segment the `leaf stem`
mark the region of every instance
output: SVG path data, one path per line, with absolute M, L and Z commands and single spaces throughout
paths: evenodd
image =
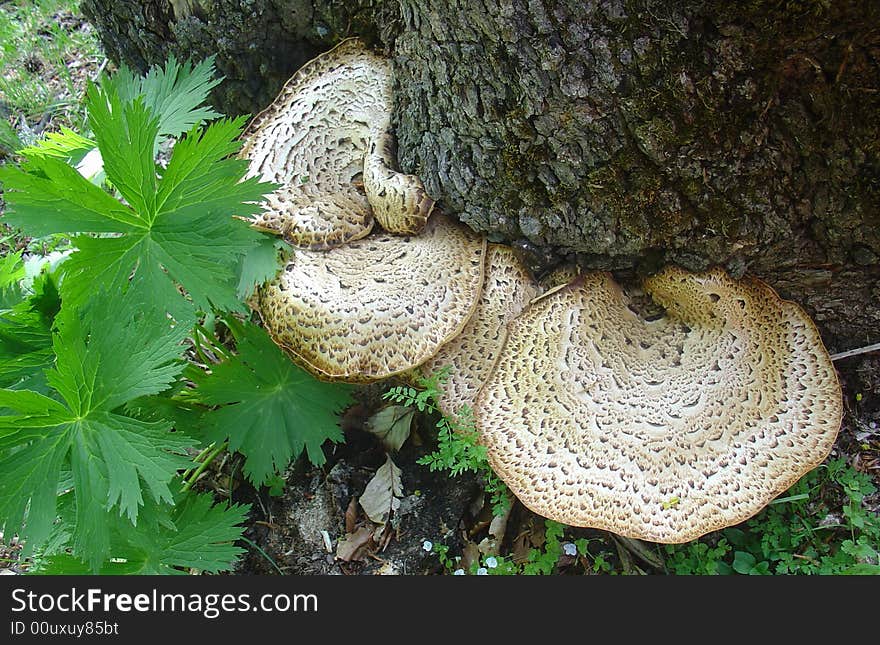
M 216 457 L 228 447 L 228 442 L 224 442 L 218 445 L 212 444 L 205 449 L 196 457 L 196 461 L 202 460 L 198 467 L 193 472 L 192 468 L 183 475 L 184 483 L 181 490 L 184 492 L 189 491 L 205 470 Z

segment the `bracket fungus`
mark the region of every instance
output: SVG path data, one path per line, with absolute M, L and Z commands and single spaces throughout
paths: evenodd
M 401 173 L 393 169 L 393 162 L 396 158 L 396 150 L 394 137 L 390 132 L 384 131 L 376 134 L 371 140 L 369 150 L 364 160 L 364 187 L 375 219 L 388 232 L 413 235 L 419 233 L 423 230 L 435 204 L 434 200 L 428 195 L 421 180 L 415 175 Z
M 356 39 L 349 39 L 305 65 L 285 86 L 274 103 L 250 124 L 241 154 L 249 160 L 249 173 L 283 185 L 265 201 L 265 211 L 252 225 L 283 235 L 297 247 L 280 275 L 257 291 L 255 304 L 272 339 L 319 379 L 365 382 L 453 365 L 441 408 L 446 415 L 472 404 L 475 423 L 493 469 L 527 507 L 539 514 L 570 525 L 600 528 L 628 537 L 667 543 L 683 542 L 749 518 L 826 457 L 839 431 L 843 405 L 836 373 L 817 330 L 804 311 L 756 279 L 731 280 L 721 269 L 695 275 L 672 267 L 644 281 L 644 288 L 666 315 L 651 320 L 641 317 L 608 273 L 581 274 L 567 266 L 537 284 L 510 248 L 492 244 L 442 214 L 431 215 L 435 205 L 416 176 L 397 172 L 391 121 L 391 66 Z M 385 231 L 372 233 L 374 217 Z
M 486 261 L 486 272 L 481 297 L 471 318 L 460 334 L 441 347 L 435 356 L 421 366 L 419 371 L 426 375 L 435 372 L 448 365 L 451 369 L 442 394 L 437 402 L 442 414 L 452 416 L 464 406 L 473 407 L 477 393 L 492 372 L 506 337 L 507 324 L 522 312 L 529 302 L 539 295 L 540 287 L 510 247 L 494 244 L 488 246 Z
M 395 164 L 392 136 L 389 132 L 392 104 L 390 62 L 372 52 L 358 39 L 351 38 L 306 63 L 285 85 L 273 103 L 253 119 L 243 137 L 245 142 L 240 155 L 249 161 L 248 175 L 283 184 L 264 202 L 264 211 L 251 221 L 256 228 L 282 235 L 294 245 L 312 249 L 328 249 L 366 236 L 371 232 L 374 220 L 371 204 L 384 216 L 393 209 L 387 203 L 401 207 L 400 216 L 406 219 L 405 233 L 416 232 L 414 221 L 423 224 L 434 204 L 417 177 L 392 170 Z M 392 232 L 396 220 L 385 218 L 389 225 Z M 365 174 L 365 160 L 369 160 L 369 172 Z
M 780 299 L 769 287 L 751 277 L 736 282 L 720 270 L 697 274 L 669 268 L 645 281 L 645 289 L 668 314 L 650 322 L 632 311 L 621 288 L 605 273 L 590 273 L 537 300 L 509 324 L 508 337 L 496 367 L 478 396 L 473 414 L 492 467 L 525 505 L 541 515 L 571 525 L 600 528 L 628 537 L 666 543 L 684 542 L 749 518 L 826 458 L 836 437 L 842 418 L 842 399 L 836 373 L 812 320 L 795 304 Z
M 260 289 L 258 305 L 264 324 L 274 340 L 315 375 L 328 380 L 366 382 L 378 380 L 410 370 L 431 358 L 439 347 L 460 333 L 476 307 L 483 283 L 486 240 L 442 215 L 433 216 L 420 236 L 373 235 L 327 251 L 295 250 L 291 260 L 275 280 Z

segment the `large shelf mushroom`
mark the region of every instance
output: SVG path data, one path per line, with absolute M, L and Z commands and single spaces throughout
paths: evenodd
M 264 323 L 275 341 L 317 376 L 324 379 L 363 382 L 378 380 L 412 369 L 434 356 L 439 347 L 459 334 L 473 314 L 482 289 L 486 243 L 484 238 L 473 234 L 463 226 L 439 214 L 431 218 L 420 236 L 373 235 L 324 252 L 296 250 L 284 270 L 260 291 L 258 304 Z
M 528 303 L 540 294 L 540 287 L 510 247 L 492 243 L 489 247 L 486 259 L 486 274 L 481 296 L 474 313 L 460 334 L 440 347 L 437 353 L 417 370 L 424 377 L 449 366 L 450 371 L 441 396 L 437 402 L 439 408 L 444 415 L 453 416 L 466 407 L 472 408 L 478 392 L 490 375 L 505 341 L 507 324 L 521 313 Z
M 393 134 L 389 133 L 392 107 L 390 62 L 370 51 L 360 40 L 352 37 L 307 63 L 287 82 L 275 100 L 248 125 L 240 155 L 249 161 L 248 175 L 281 184 L 280 188 L 266 198 L 263 212 L 252 220 L 256 228 L 282 235 L 294 245 L 312 249 L 329 249 L 367 236 L 373 228 L 374 213 L 385 230 L 409 235 L 421 230 L 435 205 L 416 176 L 396 172 Z
M 797 305 L 780 299 L 770 288 L 755 279 L 732 280 L 721 270 L 694 275 L 672 267 L 647 280 L 644 287 L 667 312 L 666 317 L 648 322 L 632 311 L 620 287 L 605 273 L 590 273 L 537 301 L 510 324 L 507 341 L 493 373 L 477 397 L 475 421 L 493 469 L 525 505 L 541 515 L 570 525 L 602 528 L 624 536 L 668 543 L 684 542 L 750 517 L 826 457 L 837 435 L 843 411 L 835 370 L 812 322 Z

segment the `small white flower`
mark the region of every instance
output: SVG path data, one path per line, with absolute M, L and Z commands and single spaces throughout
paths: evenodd
M 491 568 L 495 568 L 498 566 L 498 562 L 496 558 L 492 556 L 486 558 L 485 563 L 486 567 Z
M 565 543 L 563 546 L 563 551 L 566 555 L 571 556 L 577 556 L 577 546 L 572 543 Z
M 431 541 L 425 540 L 423 543 L 422 547 L 426 552 L 430 552 L 431 551 L 433 547 L 433 543 Z
M 488 569 L 484 567 L 481 567 L 477 570 L 476 575 L 488 575 Z
M 456 569 L 453 573 L 453 575 L 465 575 L 465 573 L 464 569 L 460 568 L 458 569 Z

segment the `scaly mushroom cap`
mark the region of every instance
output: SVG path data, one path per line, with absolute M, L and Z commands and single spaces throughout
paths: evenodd
M 266 200 L 264 211 L 252 220 L 256 228 L 284 235 L 292 244 L 317 250 L 331 248 L 366 236 L 374 226 L 372 208 L 387 231 L 409 234 L 421 232 L 434 204 L 418 177 L 397 172 L 394 140 L 389 131 L 392 111 L 391 66 L 387 60 L 371 52 L 360 40 L 352 37 L 307 63 L 287 82 L 274 102 L 251 122 L 243 137 L 245 142 L 240 155 L 250 161 L 248 175 L 283 184 L 282 188 Z
M 308 62 L 287 82 L 273 103 L 253 120 L 243 136 L 245 143 L 240 154 L 250 162 L 248 175 L 283 184 L 284 189 L 266 202 L 265 212 L 254 219 L 255 227 L 284 234 L 292 244 L 312 248 L 324 248 L 366 236 L 372 228 L 372 216 L 366 196 L 358 186 L 372 133 L 388 120 L 391 107 L 391 71 L 388 61 L 374 54 L 357 39 L 348 39 Z M 315 224 L 315 210 L 300 215 L 299 208 L 316 201 L 325 203 L 321 210 L 327 217 L 327 224 Z
M 265 209 L 251 223 L 252 227 L 265 232 L 279 234 L 298 247 L 316 250 L 325 250 L 365 236 L 373 229 L 373 219 L 365 214 L 363 202 L 347 193 L 336 193 L 317 198 L 303 197 L 297 190 L 291 190 L 289 186 L 283 186 L 267 197 Z
M 732 280 L 720 269 L 699 275 L 671 268 L 645 281 L 645 288 L 668 312 L 660 320 L 646 321 L 629 309 L 625 295 L 607 274 L 592 273 L 537 301 L 510 324 L 508 338 L 493 374 L 478 396 L 474 416 L 491 465 L 524 504 L 539 514 L 572 525 L 602 528 L 624 536 L 668 543 L 684 542 L 749 518 L 828 456 L 842 419 L 842 399 L 836 373 L 814 325 L 797 305 L 783 300 L 757 279 Z
M 369 151 L 364 160 L 364 187 L 375 218 L 386 231 L 401 234 L 418 234 L 423 230 L 435 204 L 434 200 L 428 195 L 421 180 L 415 175 L 401 173 L 393 169 L 396 161 L 396 149 L 393 136 L 389 131 L 377 133 L 371 141 Z
M 437 354 L 418 369 L 422 374 L 429 375 L 447 365 L 452 366 L 438 405 L 444 415 L 451 416 L 458 413 L 464 405 L 472 408 L 478 392 L 490 375 L 506 338 L 507 323 L 520 314 L 527 304 L 539 294 L 539 287 L 534 279 L 510 247 L 493 244 L 488 249 L 486 260 L 486 273 L 481 297 L 472 317 L 460 334 L 441 347 Z
M 543 293 L 547 294 L 564 286 L 576 279 L 582 272 L 578 266 L 569 264 L 565 264 L 555 268 L 547 274 L 539 281 Z
M 258 303 L 262 318 L 273 339 L 319 378 L 367 383 L 407 371 L 431 358 L 440 346 L 461 332 L 473 312 L 480 295 L 484 275 L 485 239 L 442 216 L 433 216 L 421 236 L 374 235 L 325 252 L 296 250 L 291 261 L 275 280 L 262 289 Z

